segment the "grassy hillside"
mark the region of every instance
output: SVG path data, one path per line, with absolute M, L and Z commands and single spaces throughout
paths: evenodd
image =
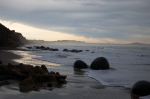
M 0 47 L 5 47 L 3 46 L 7 47 L 7 46 L 11 47 L 12 46 L 13 47 L 21 45 L 25 43 L 26 43 L 26 38 L 21 35 L 23 34 L 19 33 L 18 33 L 13 30 L 11 30 L 0 23 Z

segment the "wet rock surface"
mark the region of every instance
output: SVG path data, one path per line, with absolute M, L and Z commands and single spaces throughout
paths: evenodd
M 94 70 L 99 70 L 100 69 L 104 70 L 105 69 L 109 69 L 109 67 L 110 69 L 109 64 L 106 58 L 102 57 L 99 57 L 95 59 L 91 64 L 90 68 Z
M 67 76 L 63 75 L 60 75 L 59 72 L 57 72 L 51 71 L 50 73 L 45 65 L 37 66 L 27 65 L 23 64 L 13 65 L 9 63 L 10 64 L 6 65 L 0 64 L 0 81 L 9 80 L 15 80 L 20 81 L 19 86 L 19 87 L 21 91 L 21 92 L 34 90 L 38 88 L 39 89 L 44 88 L 46 83 L 47 88 L 48 87 L 52 87 L 54 88 L 56 87 L 60 87 L 67 83 L 67 81 L 65 80 Z
M 137 82 L 133 85 L 131 92 L 132 90 L 132 93 L 136 95 L 143 96 L 150 95 L 150 82 L 142 80 Z
M 74 64 L 74 68 L 80 68 L 78 69 L 88 68 L 87 64 L 81 60 L 76 60 Z

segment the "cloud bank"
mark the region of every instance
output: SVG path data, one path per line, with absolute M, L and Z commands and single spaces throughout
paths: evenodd
M 35 27 L 58 32 L 72 34 L 79 36 L 83 36 L 87 38 L 107 38 L 124 40 L 129 41 L 150 42 L 150 27 L 150 1 L 148 0 L 22 0 L 1 0 L 0 3 L 0 19 L 3 20 L 20 23 Z

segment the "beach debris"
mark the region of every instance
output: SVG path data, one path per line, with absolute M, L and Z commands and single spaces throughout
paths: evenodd
M 103 70 L 111 68 L 109 66 L 109 64 L 106 58 L 102 57 L 99 57 L 95 59 L 91 64 L 90 68 L 94 70 L 97 70 L 102 69 Z
M 136 95 L 143 96 L 150 95 L 150 82 L 148 81 L 142 80 L 137 82 L 132 86 L 132 90 L 131 88 L 132 93 Z
M 38 89 L 36 88 L 41 88 L 41 89 L 45 87 L 43 84 L 47 83 L 46 86 L 51 87 L 61 87 L 63 83 L 64 84 L 65 84 L 68 82 L 65 80 L 67 76 L 63 75 L 59 75 L 61 74 L 58 72 L 50 71 L 50 73 L 45 65 L 38 66 L 26 65 L 23 64 L 13 65 L 9 63 L 10 64 L 6 65 L 0 64 L 0 81 L 2 81 L 11 79 L 16 80 L 20 80 L 19 86 L 20 90 L 21 91 L 25 91 L 29 90 L 27 91 L 35 90 L 35 88 Z
M 74 68 L 78 68 L 83 69 L 84 68 L 88 68 L 87 64 L 81 60 L 76 60 L 74 64 Z

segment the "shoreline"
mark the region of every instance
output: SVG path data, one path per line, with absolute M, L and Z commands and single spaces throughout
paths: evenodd
M 10 63 L 14 65 L 19 64 L 16 62 L 12 60 L 16 59 L 19 59 L 24 58 L 19 55 L 15 54 L 11 52 L 9 52 L 6 50 L 0 50 L 0 60 L 1 60 L 3 64 L 7 64 Z
M 79 98 L 77 99 L 84 98 L 91 99 L 96 99 L 100 98 L 101 99 L 139 99 L 137 98 L 131 98 L 130 94 L 130 90 L 123 87 L 110 87 L 101 85 L 98 81 L 93 78 L 89 77 L 83 73 L 81 75 L 82 71 L 76 71 L 71 67 L 68 68 L 68 71 L 61 71 L 67 68 L 66 67 L 62 67 L 63 69 L 61 70 L 59 65 L 57 69 L 54 65 L 54 70 L 59 70 L 63 73 L 64 72 L 70 72 L 67 75 L 67 79 L 66 79 L 68 83 L 63 87 L 65 88 L 56 88 L 50 92 L 57 95 L 63 92 L 64 93 L 66 93 L 62 96 L 67 99 L 72 99 Z M 15 60 L 13 59 L 21 60 L 27 56 L 25 56 L 23 57 L 19 55 L 13 54 L 15 53 L 4 51 L 0 51 L 0 52 L 4 52 L 3 55 L 5 54 L 5 58 L 4 56 L 2 61 L 1 58 L 2 56 L 1 54 L 0 59 L 4 64 L 5 63 L 20 64 L 16 62 L 12 60 Z M 9 85 L 5 85 L 0 87 L 3 89 L 3 88 L 8 91 L 15 91 L 17 90 L 7 89 L 8 86 L 11 87 L 13 87 L 13 83 L 11 86 L 11 84 Z M 61 98 L 61 94 L 60 97 L 56 96 L 53 98 L 51 99 L 57 98 Z M 45 95 L 50 94 L 46 90 Z M 44 90 L 40 90 L 42 91 L 36 92 L 39 94 Z M 4 98 L 1 99 L 11 99 L 8 97 Z M 30 92 L 28 92 L 32 95 L 34 93 Z M 12 57 L 7 58 L 8 55 Z M 17 91 L 21 94 L 21 91 L 20 93 L 18 89 Z M 36 97 L 38 98 L 36 99 L 42 99 L 40 98 Z M 3 59 L 4 61 L 6 62 L 3 62 Z M 26 53 L 28 52 L 23 52 Z M 51 62 L 46 62 L 49 63 Z M 0 94 L 1 96 L 1 91 Z M 19 99 L 21 98 L 16 98 Z

